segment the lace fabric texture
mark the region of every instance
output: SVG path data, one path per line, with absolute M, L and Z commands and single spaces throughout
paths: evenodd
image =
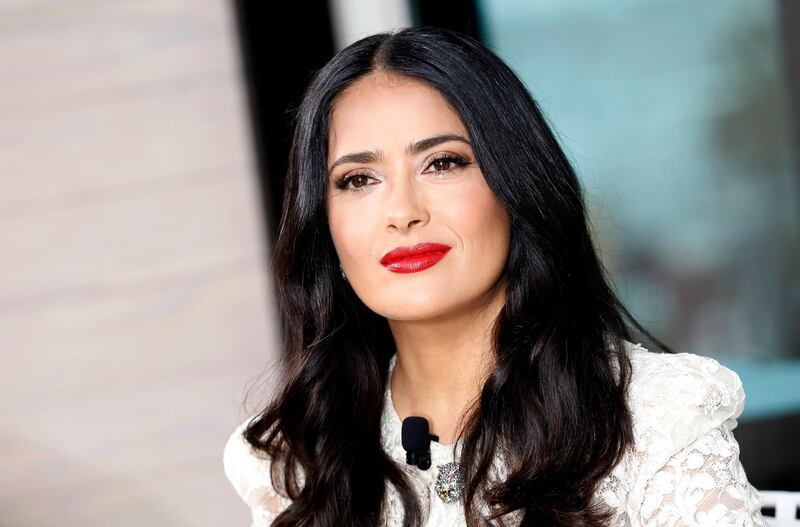
M 652 353 L 639 344 L 625 342 L 633 366 L 629 400 L 634 419 L 635 444 L 626 452 L 621 461 L 602 481 L 593 499 L 614 510 L 613 526 L 767 526 L 761 515 L 758 492 L 749 482 L 739 458 L 739 446 L 732 433 L 744 406 L 745 395 L 738 375 L 711 358 L 688 353 L 672 354 Z M 271 487 L 269 460 L 245 443 L 241 433 L 249 419 L 235 428 L 225 446 L 223 456 L 224 471 L 237 493 L 249 507 L 252 515 L 251 527 L 267 527 L 290 502 Z M 401 443 L 401 421 L 395 410 L 387 386 L 382 423 L 382 443 L 385 450 L 406 472 L 416 487 L 427 516 L 426 526 L 465 526 L 462 504 L 458 501 L 445 504 L 434 492 L 436 465 L 459 459 L 460 442 L 449 446 L 431 442 L 432 470 L 422 471 L 405 463 L 405 453 Z M 384 512 L 384 526 L 389 527 L 402 526 L 403 510 L 399 497 L 389 484 Z M 522 516 L 513 514 L 503 518 L 507 522 L 520 521 Z M 493 474 L 504 474 L 503 465 L 497 462 Z M 390 374 L 396 360 L 392 357 Z

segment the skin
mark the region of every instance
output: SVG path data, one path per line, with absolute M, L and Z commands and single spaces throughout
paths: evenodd
M 478 395 L 494 361 L 490 340 L 491 325 L 504 304 L 505 284 L 499 280 L 509 252 L 510 226 L 507 212 L 488 186 L 470 145 L 453 139 L 409 156 L 404 151 L 408 143 L 443 134 L 456 134 L 469 141 L 469 136 L 458 114 L 437 90 L 414 78 L 383 73 L 371 73 L 341 92 L 334 102 L 328 143 L 326 208 L 331 236 L 349 283 L 364 304 L 387 319 L 397 347 L 397 360 L 391 381 L 393 404 L 401 420 L 410 415 L 424 415 L 442 444 L 451 444 L 457 435 L 461 418 Z M 384 254 L 395 247 L 415 245 L 420 242 L 444 243 L 452 247 L 443 259 L 429 269 L 409 274 L 394 273 L 379 263 Z M 381 159 L 342 163 L 331 167 L 342 155 L 372 150 L 384 152 Z M 459 155 L 469 163 L 463 166 L 449 161 L 431 162 L 442 153 Z M 364 175 L 349 181 L 344 189 L 336 188 L 336 179 L 356 172 Z

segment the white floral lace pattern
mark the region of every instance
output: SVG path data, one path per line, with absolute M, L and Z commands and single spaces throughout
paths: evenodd
M 269 527 L 281 511 L 290 505 L 290 500 L 276 492 L 271 483 L 270 474 L 271 465 L 268 459 L 259 452 L 255 451 L 244 439 L 242 433 L 250 418 L 236 427 L 226 444 L 223 453 L 223 463 L 225 474 L 238 494 L 249 507 L 252 518 L 251 527 Z
M 633 369 L 628 398 L 634 420 L 634 444 L 614 470 L 602 482 L 596 497 L 616 511 L 614 526 L 766 526 L 761 514 L 757 490 L 749 483 L 739 457 L 739 447 L 732 433 L 744 408 L 745 394 L 738 375 L 712 358 L 688 353 L 670 354 L 652 353 L 639 344 L 627 343 Z
M 743 467 L 738 458 L 739 448 L 727 423 L 711 430 L 671 457 L 667 463 L 650 479 L 640 513 L 641 525 L 714 525 L 764 525 L 760 510 L 757 492 L 748 482 Z
M 767 526 L 761 515 L 758 492 L 748 481 L 739 457 L 739 447 L 732 433 L 744 406 L 745 395 L 738 375 L 711 358 L 688 353 L 672 354 L 652 353 L 639 344 L 625 342 L 633 367 L 628 399 L 634 422 L 634 443 L 625 453 L 621 461 L 602 481 L 594 497 L 615 512 L 611 524 L 616 527 Z M 267 527 L 290 502 L 271 488 L 269 461 L 249 447 L 241 435 L 246 421 L 236 428 L 226 444 L 223 457 L 226 474 L 236 491 L 251 509 L 253 521 L 250 527 Z M 400 443 L 401 423 L 393 408 L 387 389 L 382 426 L 382 444 L 387 453 L 401 466 L 407 469 L 418 488 L 428 519 L 426 526 L 466 526 L 460 502 L 447 503 L 432 498 L 431 475 L 406 467 L 404 452 Z M 401 526 L 403 517 L 401 503 L 393 488 L 389 486 L 384 510 L 387 527 Z M 448 448 L 432 443 L 434 458 L 441 463 L 454 460 Z M 504 467 L 493 467 L 497 474 L 505 473 Z

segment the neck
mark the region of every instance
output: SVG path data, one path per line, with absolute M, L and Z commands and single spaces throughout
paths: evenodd
M 409 321 L 388 320 L 396 344 L 397 356 L 393 374 L 390 380 L 393 400 L 398 413 L 403 418 L 408 415 L 423 415 L 437 422 L 440 435 L 447 437 L 453 435 L 455 425 L 469 406 L 479 395 L 488 374 L 493 370 L 494 362 L 491 335 L 494 322 L 503 306 L 505 299 L 505 290 L 501 285 L 491 291 L 478 305 L 434 319 Z

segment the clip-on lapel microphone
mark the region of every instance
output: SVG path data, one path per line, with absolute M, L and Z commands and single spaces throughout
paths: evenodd
M 402 445 L 407 454 L 406 459 L 408 464 L 416 465 L 423 470 L 427 470 L 431 465 L 430 440 L 438 441 L 439 437 L 429 433 L 429 423 L 424 417 L 416 416 L 409 416 L 402 421 Z

